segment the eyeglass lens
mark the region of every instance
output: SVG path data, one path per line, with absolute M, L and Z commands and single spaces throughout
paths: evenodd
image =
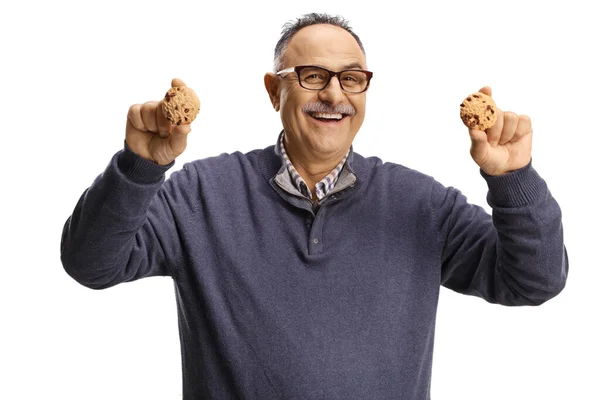
M 330 74 L 327 70 L 317 67 L 311 67 L 302 69 L 299 76 L 301 85 L 306 89 L 321 90 L 325 88 L 329 82 L 330 78 Z M 362 92 L 366 87 L 368 83 L 368 78 L 365 72 L 349 70 L 343 72 L 339 78 L 340 83 L 343 89 L 349 92 Z

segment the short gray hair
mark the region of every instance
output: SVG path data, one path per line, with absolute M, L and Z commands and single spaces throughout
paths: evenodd
M 281 36 L 275 47 L 274 58 L 274 72 L 280 71 L 283 67 L 283 56 L 287 48 L 292 37 L 301 29 L 312 25 L 321 24 L 327 24 L 339 27 L 345 30 L 352 35 L 357 42 L 363 53 L 366 55 L 363 45 L 359 37 L 354 33 L 347 20 L 340 16 L 332 16 L 328 14 L 320 13 L 310 13 L 296 19 L 296 21 L 291 21 L 283 25 Z

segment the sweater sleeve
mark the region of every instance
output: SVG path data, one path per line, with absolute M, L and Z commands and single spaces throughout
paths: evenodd
M 173 265 L 179 257 L 178 231 L 173 215 L 173 205 L 177 200 L 177 188 L 180 181 L 189 178 L 190 171 L 186 168 L 173 174 L 165 183 L 165 173 L 175 162 L 163 167 L 140 157 L 129 149 L 125 143 L 125 148 L 114 155 L 106 169 L 82 195 L 64 226 L 61 241 L 61 261 L 66 272 L 79 283 L 92 289 L 104 289 L 121 283 L 152 276 L 173 276 Z
M 490 176 L 480 170 L 489 187 L 487 201 L 492 209 L 492 217 L 483 208 L 468 203 L 466 197 L 456 188 L 446 188 L 435 181 L 432 192 L 432 204 L 437 213 L 443 248 L 441 258 L 441 285 L 460 293 L 478 296 L 489 302 L 510 306 L 539 305 L 557 295 L 565 287 L 568 270 L 568 257 L 563 241 L 563 231 L 560 208 L 548 189 L 546 182 L 538 175 L 530 162 L 526 167 L 501 176 Z

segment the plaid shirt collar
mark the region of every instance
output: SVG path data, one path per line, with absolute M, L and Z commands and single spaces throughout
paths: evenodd
M 292 164 L 286 152 L 284 144 L 284 131 L 280 136 L 279 145 L 282 161 L 291 176 L 294 186 L 299 190 L 301 194 L 308 198 L 312 201 L 312 193 L 303 179 Z M 320 181 L 317 183 L 315 188 L 316 192 L 316 196 L 318 200 L 325 198 L 334 187 L 338 180 L 339 176 L 348 157 L 350 150 L 349 150 L 344 157 L 332 171 Z

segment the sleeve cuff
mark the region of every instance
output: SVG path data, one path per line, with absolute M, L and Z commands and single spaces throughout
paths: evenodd
M 124 148 L 119 155 L 118 160 L 118 167 L 122 174 L 136 183 L 147 184 L 155 183 L 163 178 L 166 171 L 174 165 L 175 161 L 174 159 L 170 164 L 163 166 L 141 157 L 130 149 L 124 140 Z
M 546 190 L 546 183 L 539 175 L 532 166 L 532 159 L 528 165 L 520 169 L 498 176 L 493 176 L 489 175 L 480 169 L 480 173 L 487 183 L 489 190 L 487 198 L 488 204 L 492 207 L 519 207 L 533 203 L 538 196 Z

